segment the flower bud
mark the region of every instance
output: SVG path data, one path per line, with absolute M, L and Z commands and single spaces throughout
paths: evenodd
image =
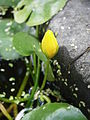
M 45 34 L 42 40 L 41 46 L 42 48 L 43 53 L 49 58 L 51 58 L 55 56 L 58 51 L 59 47 L 59 46 L 55 37 L 52 31 L 50 30 L 48 30 Z

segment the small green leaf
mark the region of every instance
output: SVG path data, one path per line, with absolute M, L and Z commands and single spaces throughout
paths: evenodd
M 15 7 L 14 15 L 15 21 L 19 23 L 24 23 L 22 22 L 28 21 L 26 22 L 28 26 L 34 26 L 39 25 L 49 20 L 50 18 L 51 20 L 51 17 L 55 15 L 58 11 L 62 9 L 67 1 L 68 0 L 36 0 L 38 1 L 34 0 L 21 0 L 18 4 L 16 8 Z
M 25 115 L 22 119 L 23 120 L 35 120 L 37 117 L 37 120 L 87 120 L 87 119 L 78 108 L 76 108 L 66 103 L 49 103 L 45 105 L 33 110 Z
M 20 55 L 24 56 L 28 56 L 33 53 L 35 52 L 40 59 L 45 62 L 47 61 L 47 59 L 45 55 L 43 53 L 40 47 L 40 44 L 36 38 L 32 36 L 27 34 L 28 33 L 22 32 L 20 32 L 15 35 L 14 36 L 13 43 L 16 49 L 19 53 Z

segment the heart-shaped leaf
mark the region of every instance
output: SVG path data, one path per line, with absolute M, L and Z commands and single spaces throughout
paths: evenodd
M 34 27 L 29 27 L 25 25 L 27 24 L 19 24 L 14 21 L 13 21 L 9 19 L 1 19 L 0 22 L 0 29 L 1 27 L 0 32 L 0 56 L 2 56 L 2 58 L 8 60 L 6 59 L 11 60 L 13 60 L 18 58 L 21 57 L 16 51 L 15 48 L 12 43 L 13 37 L 13 35 L 21 31 L 22 31 L 26 32 L 30 34 L 31 33 L 33 35 L 35 35 L 35 31 Z
M 33 110 L 25 115 L 21 120 L 36 120 L 34 119 L 39 120 L 87 120 L 87 118 L 83 115 L 79 109 L 72 106 L 66 103 L 49 103 L 45 105 Z
M 40 43 L 39 42 L 36 38 L 32 36 L 27 34 L 28 33 L 22 32 L 20 32 L 15 35 L 14 36 L 13 43 L 16 49 L 19 53 L 19 54 L 24 56 L 28 56 L 33 53 L 35 52 L 40 59 L 45 62 L 47 61 L 47 59 L 45 55 L 43 53 L 40 47 Z
M 39 25 L 49 20 L 50 18 L 51 20 L 51 17 L 55 15 L 58 11 L 62 9 L 67 1 L 68 0 L 21 0 L 18 4 L 16 8 L 15 7 L 14 15 L 15 21 L 19 23 L 22 23 L 26 21 L 26 22 L 28 26 L 32 26 Z

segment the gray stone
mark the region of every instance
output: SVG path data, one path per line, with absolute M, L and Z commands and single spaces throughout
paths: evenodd
M 63 10 L 58 13 L 50 22 L 48 29 L 50 29 L 55 33 L 57 33 L 57 38 L 60 48 L 58 53 L 55 59 L 57 59 L 62 68 L 62 71 L 63 77 L 68 79 L 66 83 L 66 81 L 60 81 L 58 85 L 56 82 L 56 86 L 60 85 L 60 90 L 61 90 L 64 96 L 67 100 L 71 102 L 75 105 L 80 107 L 82 111 L 86 114 L 89 119 L 90 119 L 90 0 L 69 0 Z M 88 51 L 87 49 L 88 47 Z M 77 99 L 77 103 L 76 101 Z

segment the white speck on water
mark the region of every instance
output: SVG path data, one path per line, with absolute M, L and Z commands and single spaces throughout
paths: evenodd
M 12 21 L 9 22 L 5 25 L 10 26 L 12 25 Z
M 87 88 L 90 89 L 90 85 L 88 85 Z
M 7 64 L 10 65 L 8 66 L 12 68 L 13 66 L 13 64 L 12 63 Z
M 15 90 L 15 88 L 13 88 L 12 87 L 11 92 L 14 92 Z
M 58 62 L 56 62 L 57 67 L 58 66 Z
M 67 79 L 64 80 L 67 82 Z
M 68 74 L 70 74 L 70 71 L 68 71 Z
M 78 88 L 76 86 L 75 90 L 78 91 Z
M 5 29 L 5 32 L 8 32 L 10 29 L 10 27 L 9 27 Z
M 57 60 L 54 60 L 53 65 L 56 65 Z
M 15 79 L 16 78 L 13 77 L 9 78 L 9 81 L 15 81 Z
M 68 86 L 67 82 L 64 82 L 65 85 Z
M 29 67 L 26 68 L 28 72 L 30 69 Z
M 72 108 L 69 106 L 66 108 L 69 110 Z
M 43 110 L 46 108 L 44 105 Z
M 85 107 L 85 103 L 86 102 L 80 101 L 79 105 L 81 106 L 81 104 L 84 108 Z
M 77 99 L 77 94 L 75 93 L 73 93 L 73 97 L 74 95 Z
M 62 80 L 63 81 L 64 81 L 63 77 Z
M 15 82 L 13 82 L 12 85 L 15 85 Z
M 57 70 L 57 74 L 60 73 L 61 73 L 59 69 Z
M 24 106 L 24 103 L 20 103 L 21 106 Z
M 4 72 L 6 70 L 2 68 L 1 67 L 0 71 Z
M 13 50 L 15 50 L 15 47 L 13 47 Z

